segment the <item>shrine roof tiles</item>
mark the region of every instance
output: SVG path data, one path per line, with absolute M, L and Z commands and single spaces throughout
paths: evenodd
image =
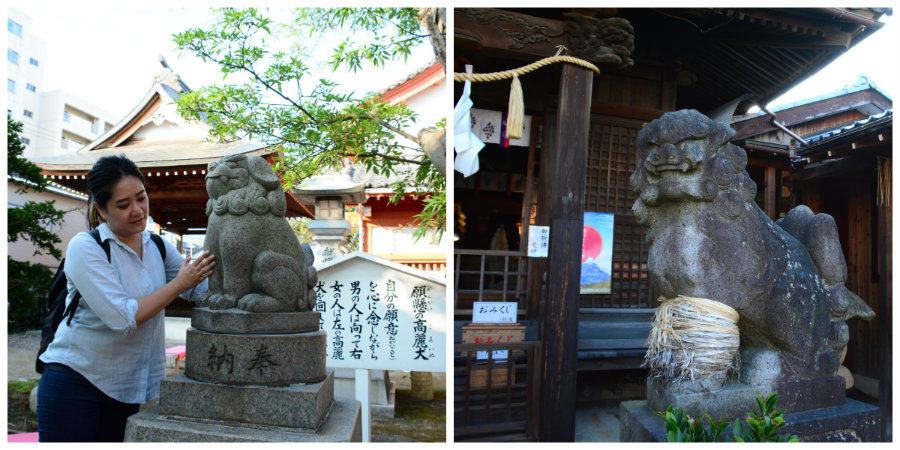
M 81 151 L 33 160 L 33 162 L 47 171 L 88 171 L 98 159 L 104 156 L 125 154 L 141 168 L 152 167 L 166 167 L 192 165 L 204 165 L 212 161 L 216 161 L 225 155 L 239 153 L 261 155 L 269 153 L 269 148 L 262 144 L 238 142 L 226 143 L 200 142 L 186 142 L 184 143 L 163 143 L 152 145 L 133 145 L 88 151 Z

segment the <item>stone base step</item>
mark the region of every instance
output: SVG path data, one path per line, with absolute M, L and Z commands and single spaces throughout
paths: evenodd
M 270 426 L 278 426 L 307 429 L 314 432 L 319 429 L 333 400 L 334 380 L 333 371 L 329 371 L 325 380 L 317 383 L 299 384 L 282 387 L 248 386 L 234 386 L 203 382 L 188 378 L 182 373 L 161 381 L 159 409 L 160 415 L 183 417 L 190 419 L 209 419 L 230 422 L 238 422 Z
M 788 412 L 783 416 L 786 424 L 778 433 L 782 435 L 789 434 L 797 434 L 802 442 L 875 442 L 880 440 L 881 426 L 881 413 L 878 407 L 847 398 L 843 405 L 792 413 Z M 665 423 L 663 419 L 655 415 L 644 400 L 634 400 L 620 403 L 620 442 L 666 442 Z M 731 435 L 731 426 L 722 433 L 723 439 Z
M 192 421 L 181 418 L 176 419 L 158 414 L 158 407 L 150 408 L 132 416 L 128 419 L 125 436 L 125 442 L 361 442 L 361 407 L 359 401 L 337 400 L 329 411 L 321 428 L 315 433 L 287 427 L 271 427 L 210 421 Z

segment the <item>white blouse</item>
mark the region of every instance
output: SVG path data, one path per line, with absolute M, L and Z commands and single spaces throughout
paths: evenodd
M 100 245 L 86 232 L 79 233 L 69 241 L 64 268 L 68 284 L 67 304 L 72 301 L 76 288 L 82 297 L 70 326 L 66 325 L 66 317 L 60 324 L 53 341 L 40 359 L 46 363 L 54 362 L 66 365 L 78 372 L 108 396 L 125 403 L 144 403 L 159 396 L 159 383 L 165 376 L 165 347 L 164 310 L 138 327 L 135 318 L 138 308 L 137 300 L 157 290 L 176 277 L 184 258 L 171 243 L 166 242 L 166 259 L 164 264 L 157 246 L 152 242 L 149 231 L 142 232 L 142 259 L 111 232 L 105 222 L 98 227 L 102 241 L 110 240 L 110 261 Z M 196 287 L 181 294 L 183 298 L 191 300 L 208 290 L 208 282 L 205 280 Z

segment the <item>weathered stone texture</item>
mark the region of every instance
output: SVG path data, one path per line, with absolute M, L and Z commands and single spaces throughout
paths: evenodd
M 320 313 L 309 311 L 302 312 L 252 313 L 237 309 L 215 311 L 205 307 L 192 309 L 191 320 L 191 326 L 199 330 L 217 333 L 246 334 L 266 334 L 299 333 L 315 331 L 319 329 L 319 319 Z
M 745 170 L 747 157 L 742 149 L 728 142 L 735 132 L 729 127 L 711 120 L 694 110 L 683 110 L 666 114 L 643 128 L 637 136 L 638 165 L 631 179 L 632 188 L 639 197 L 633 207 L 636 217 L 644 225 L 649 245 L 648 265 L 652 282 L 659 295 L 670 298 L 680 295 L 713 299 L 738 310 L 742 355 L 741 382 L 757 385 L 777 385 L 786 382 L 832 376 L 838 369 L 839 356 L 847 341 L 846 323 L 848 304 L 867 318 L 865 303 L 843 287 L 846 269 L 833 219 L 825 214 L 814 215 L 804 207 L 797 208 L 783 222 L 783 227 L 772 222 L 754 202 L 756 187 Z
M 285 386 L 290 384 L 319 382 L 326 377 L 325 348 L 326 333 L 322 331 L 293 334 L 246 335 L 210 333 L 190 328 L 187 332 L 187 341 L 186 346 L 191 357 L 187 358 L 185 366 L 185 376 L 200 381 L 233 385 L 246 385 L 253 384 L 269 386 Z
M 210 293 L 198 303 L 216 310 L 235 308 L 252 312 L 306 311 L 311 309 L 315 297 L 310 294 L 315 282 L 312 251 L 307 244 L 301 244 L 285 218 L 286 202 L 280 181 L 263 157 L 238 154 L 223 157 L 220 161 L 210 163 L 206 180 L 210 199 L 205 210 L 209 218 L 204 248 L 216 256 L 216 266 L 209 280 Z
M 159 409 L 159 413 L 166 416 L 177 416 L 195 419 L 206 419 L 239 423 L 300 428 L 315 431 L 319 429 L 333 401 L 334 374 L 330 371 L 328 376 L 321 382 L 280 387 L 258 386 L 232 386 L 192 380 L 181 374 L 168 378 L 161 383 Z
M 327 415 L 327 419 L 319 431 L 315 433 L 301 429 L 286 427 L 255 427 L 211 421 L 189 421 L 182 419 L 168 417 L 158 414 L 158 406 L 150 408 L 130 417 L 126 427 L 125 442 L 323 442 L 361 442 L 361 408 L 359 402 L 347 400 L 336 400 Z

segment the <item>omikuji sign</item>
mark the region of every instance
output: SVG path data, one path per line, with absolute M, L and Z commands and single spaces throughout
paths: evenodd
M 315 288 L 316 298 L 315 311 L 320 312 L 320 329 L 327 332 L 326 363 L 329 367 L 446 372 L 446 359 L 445 282 L 441 279 L 390 261 L 361 252 L 356 252 L 317 266 L 318 280 Z

